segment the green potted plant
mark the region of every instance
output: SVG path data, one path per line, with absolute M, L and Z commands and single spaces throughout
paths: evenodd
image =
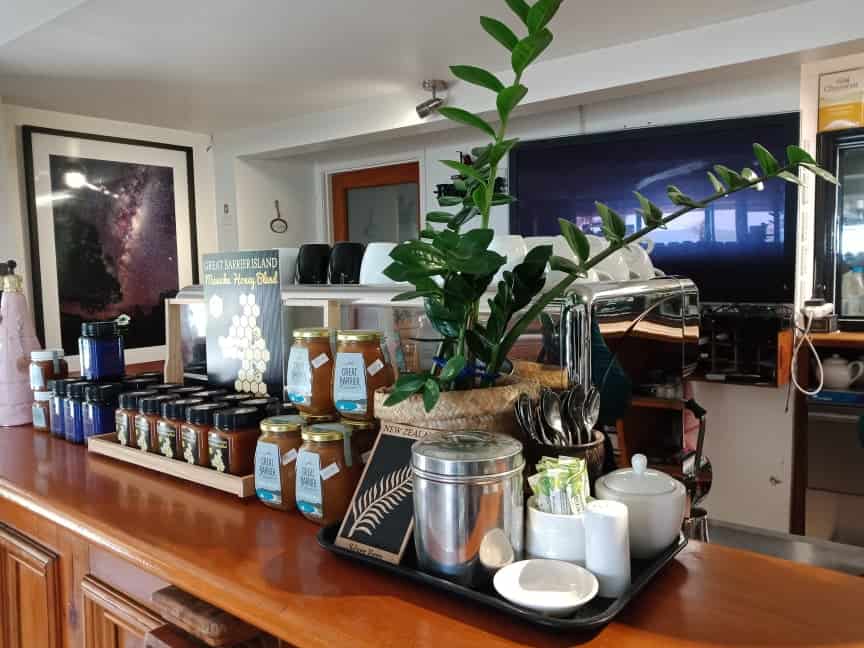
M 500 162 L 519 142 L 506 136 L 510 117 L 528 92 L 522 80 L 530 65 L 547 49 L 553 39 L 549 26 L 563 0 L 540 0 L 530 5 L 524 0 L 504 0 L 525 28 L 521 38 L 502 22 L 486 16 L 480 18 L 481 27 L 508 51 L 514 78 L 508 85 L 486 69 L 465 65 L 451 66 L 451 73 L 460 80 L 494 92 L 499 121 L 494 126 L 480 116 L 454 106 L 438 110 L 445 118 L 483 132 L 491 140 L 484 146 L 472 150 L 470 161 L 443 160 L 443 164 L 459 173 L 454 183 L 457 195 L 438 197 L 440 207 L 457 207 L 456 213 L 440 210 L 429 212 L 419 238 L 399 245 L 391 252 L 392 263 L 384 273 L 393 280 L 410 283 L 414 289 L 394 297 L 395 301 L 423 298 L 427 317 L 443 339 L 434 367 L 428 371 L 401 375 L 391 389 L 376 395 L 376 411 L 382 419 L 417 423 L 418 417 L 434 428 L 513 429 L 512 405 L 519 393 L 533 388 L 502 378 L 502 369 L 514 344 L 550 303 L 564 296 L 569 286 L 608 256 L 677 218 L 736 192 L 762 188 L 764 182 L 777 179 L 801 185 L 797 172 L 800 167 L 834 184 L 837 179 L 819 167 L 808 153 L 794 144 L 787 147 L 787 160 L 781 163 L 764 146 L 752 145 L 760 172 L 747 168 L 737 171 L 718 164 L 707 174 L 713 193 L 699 200 L 670 185 L 666 193 L 677 209 L 668 214 L 636 191 L 645 227 L 628 235 L 622 217 L 602 202 L 596 203 L 608 247 L 591 258 L 587 236 L 571 222 L 559 218 L 561 232 L 579 261 L 552 255 L 552 246 L 536 246 L 512 272 L 504 272 L 489 303 L 489 316 L 481 318 L 480 305 L 495 274 L 507 259 L 488 249 L 495 232 L 489 227 L 490 208 L 516 200 L 496 187 Z M 566 277 L 551 287 L 545 286 L 546 267 L 566 273 Z

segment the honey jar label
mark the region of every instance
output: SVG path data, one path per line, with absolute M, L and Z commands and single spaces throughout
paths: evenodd
M 178 454 L 177 449 L 177 441 L 176 428 L 165 421 L 158 421 L 157 426 L 157 434 L 160 454 L 172 459 L 177 458 Z
M 32 409 L 33 426 L 37 428 L 43 429 L 48 427 L 48 422 L 45 415 L 45 409 L 34 402 Z
M 366 369 L 363 354 L 358 353 L 341 352 L 337 354 L 334 376 L 334 384 L 333 393 L 336 409 L 341 412 L 347 412 L 361 414 L 365 414 L 367 410 Z
M 31 390 L 35 391 L 44 389 L 45 385 L 45 378 L 41 367 L 35 364 L 31 364 L 29 368 L 29 377 Z
M 296 461 L 298 454 L 296 449 L 292 448 L 292 449 L 285 453 L 282 457 L 282 465 L 288 465 L 295 461 Z
M 320 353 L 319 355 L 312 359 L 311 363 L 314 369 L 318 369 L 329 361 L 328 355 L 324 353 Z
M 374 376 L 385 366 L 381 359 L 377 359 L 366 368 L 370 376 Z
M 322 495 L 322 487 L 320 465 L 320 458 L 318 454 L 301 450 L 297 456 L 295 489 L 297 508 L 302 512 L 313 517 L 323 518 Z
M 230 465 L 230 453 L 228 441 L 217 434 L 210 433 L 208 438 L 210 465 L 219 472 L 227 472 Z
M 117 435 L 118 441 L 120 444 L 125 446 L 129 444 L 129 436 L 128 417 L 118 411 L 115 415 L 115 428 Z
M 149 423 L 146 417 L 142 415 L 137 415 L 135 419 L 135 426 L 137 434 L 138 446 L 142 451 L 149 451 L 149 443 L 150 439 L 149 434 Z
M 286 386 L 288 393 L 289 400 L 295 404 L 309 404 L 311 400 L 312 387 L 311 386 L 311 373 L 308 349 L 304 347 L 296 346 L 292 346 L 290 352 L 286 380 Z
M 188 463 L 193 465 L 198 464 L 199 458 L 199 453 L 197 436 L 194 430 L 185 427 L 181 427 L 181 450 L 183 459 Z
M 279 448 L 276 444 L 259 442 L 256 447 L 255 458 L 255 484 L 256 494 L 262 502 L 277 504 L 282 504 L 282 492 L 280 458 Z

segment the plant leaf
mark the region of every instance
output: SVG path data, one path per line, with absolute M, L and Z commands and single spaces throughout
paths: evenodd
M 461 162 L 452 160 L 441 160 L 440 162 L 446 166 L 455 170 L 464 176 L 476 179 L 481 182 L 485 182 L 486 178 L 483 177 L 473 166 L 465 164 Z
M 715 174 L 709 171 L 707 174 L 712 185 L 716 193 L 726 194 L 727 188 L 720 181 Z
M 590 244 L 585 234 L 571 222 L 560 217 L 558 220 L 562 234 L 573 252 L 575 253 L 580 262 L 586 261 L 590 256 Z
M 516 198 L 508 194 L 497 193 L 493 195 L 491 203 L 492 206 L 504 205 L 508 205 L 516 202 Z
M 807 151 L 795 145 L 789 145 L 786 150 L 787 160 L 790 165 L 795 165 L 804 163 L 816 165 L 816 161 L 812 157 Z
M 601 218 L 603 231 L 604 235 L 610 243 L 616 244 L 620 244 L 626 234 L 626 226 L 622 218 L 613 210 L 603 203 L 599 202 L 594 203 Z
M 485 203 L 486 195 L 486 187 L 483 185 L 479 185 L 474 190 L 471 195 L 471 200 L 474 205 L 478 208 L 482 208 Z
M 518 138 L 512 138 L 514 139 L 504 140 L 495 145 L 492 148 L 489 154 L 489 160 L 490 164 L 495 164 L 501 160 L 512 148 L 518 144 L 519 140 Z
M 418 298 L 431 296 L 440 294 L 440 290 L 416 290 L 414 291 L 410 291 L 398 294 L 393 297 L 391 301 L 406 301 Z
M 527 25 L 527 21 L 530 10 L 530 7 L 525 0 L 505 0 L 512 11 Z
M 445 223 L 449 223 L 454 216 L 452 213 L 440 211 L 433 211 L 426 214 L 426 222 Z
M 787 182 L 796 184 L 804 187 L 804 183 L 801 180 L 797 174 L 791 172 L 785 171 L 777 173 L 777 177 L 781 178 Z
M 741 172 L 742 177 L 749 182 L 753 182 L 759 179 L 759 175 L 753 170 L 751 168 L 745 167 Z M 757 184 L 753 185 L 753 189 L 760 191 L 764 190 L 764 183 L 760 181 Z
M 508 26 L 501 22 L 491 17 L 481 16 L 480 21 L 481 25 L 485 31 L 509 51 L 512 51 L 518 42 L 518 38 Z
M 564 272 L 568 274 L 582 274 L 582 269 L 580 265 L 567 258 L 558 256 L 551 256 L 549 263 L 552 270 Z
M 439 399 L 440 393 L 439 384 L 432 377 L 426 380 L 424 387 L 423 396 L 424 408 L 427 413 L 433 410 Z
M 737 189 L 747 184 L 747 183 L 742 176 L 733 170 L 723 165 L 714 165 L 714 170 L 725 185 L 732 189 Z
M 463 198 L 456 196 L 438 196 L 437 200 L 439 204 L 439 206 L 444 207 L 459 205 L 463 203 Z
M 780 169 L 780 165 L 779 163 L 770 151 L 760 144 L 754 142 L 753 146 L 753 150 L 760 167 L 765 175 L 775 175 Z
M 441 251 L 431 244 L 417 240 L 413 240 L 408 242 L 400 244 L 391 251 L 390 256 L 393 259 L 409 266 L 418 266 L 425 268 L 444 267 L 446 263 L 446 257 Z
M 511 61 L 512 68 L 516 74 L 521 74 L 549 45 L 553 39 L 552 33 L 547 29 L 543 29 L 519 41 L 512 52 Z
M 526 86 L 519 84 L 501 89 L 498 93 L 496 102 L 499 115 L 502 120 L 506 120 L 512 111 L 524 97 L 528 90 Z
M 465 110 L 454 107 L 443 107 L 438 110 L 439 114 L 452 121 L 477 128 L 491 137 L 496 137 L 495 132 L 491 125 L 481 118 Z
M 835 185 L 839 185 L 838 179 L 832 174 L 815 164 L 805 163 L 800 163 L 803 167 L 815 175 Z
M 526 21 L 526 23 L 530 33 L 534 33 L 545 27 L 551 20 L 560 7 L 562 0 L 538 0 L 530 9 Z
M 662 220 L 664 215 L 662 209 L 642 194 L 638 192 L 634 192 L 634 194 L 640 203 L 641 211 L 647 225 L 654 227 L 658 227 L 662 225 Z
M 669 185 L 667 188 L 667 195 L 674 205 L 693 207 L 700 207 L 702 205 L 692 198 L 684 193 L 674 185 Z
M 456 379 L 466 366 L 466 360 L 464 356 L 460 355 L 454 355 L 446 363 L 439 376 L 439 381 L 446 382 Z
M 485 88 L 497 93 L 504 89 L 504 84 L 494 75 L 488 71 L 478 67 L 466 65 L 455 65 L 450 67 L 451 72 L 458 78 L 469 83 Z

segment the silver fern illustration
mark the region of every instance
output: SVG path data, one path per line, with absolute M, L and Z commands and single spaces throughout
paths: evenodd
M 387 514 L 396 508 L 413 490 L 412 470 L 410 465 L 385 475 L 354 502 L 351 511 L 354 521 L 348 532 L 348 537 L 353 537 L 355 533 L 362 532 L 371 537 L 375 530 Z

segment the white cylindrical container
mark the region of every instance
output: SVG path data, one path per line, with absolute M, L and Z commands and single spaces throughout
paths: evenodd
M 585 537 L 585 567 L 598 578 L 599 586 L 599 595 L 603 597 L 618 598 L 630 587 L 631 579 L 628 522 L 628 510 L 626 505 L 615 501 L 596 500 L 588 503 L 584 515 Z
M 537 509 L 533 496 L 528 502 L 527 511 L 525 547 L 527 557 L 558 560 L 571 562 L 585 567 L 585 538 L 583 514 L 569 515 L 546 513 Z

